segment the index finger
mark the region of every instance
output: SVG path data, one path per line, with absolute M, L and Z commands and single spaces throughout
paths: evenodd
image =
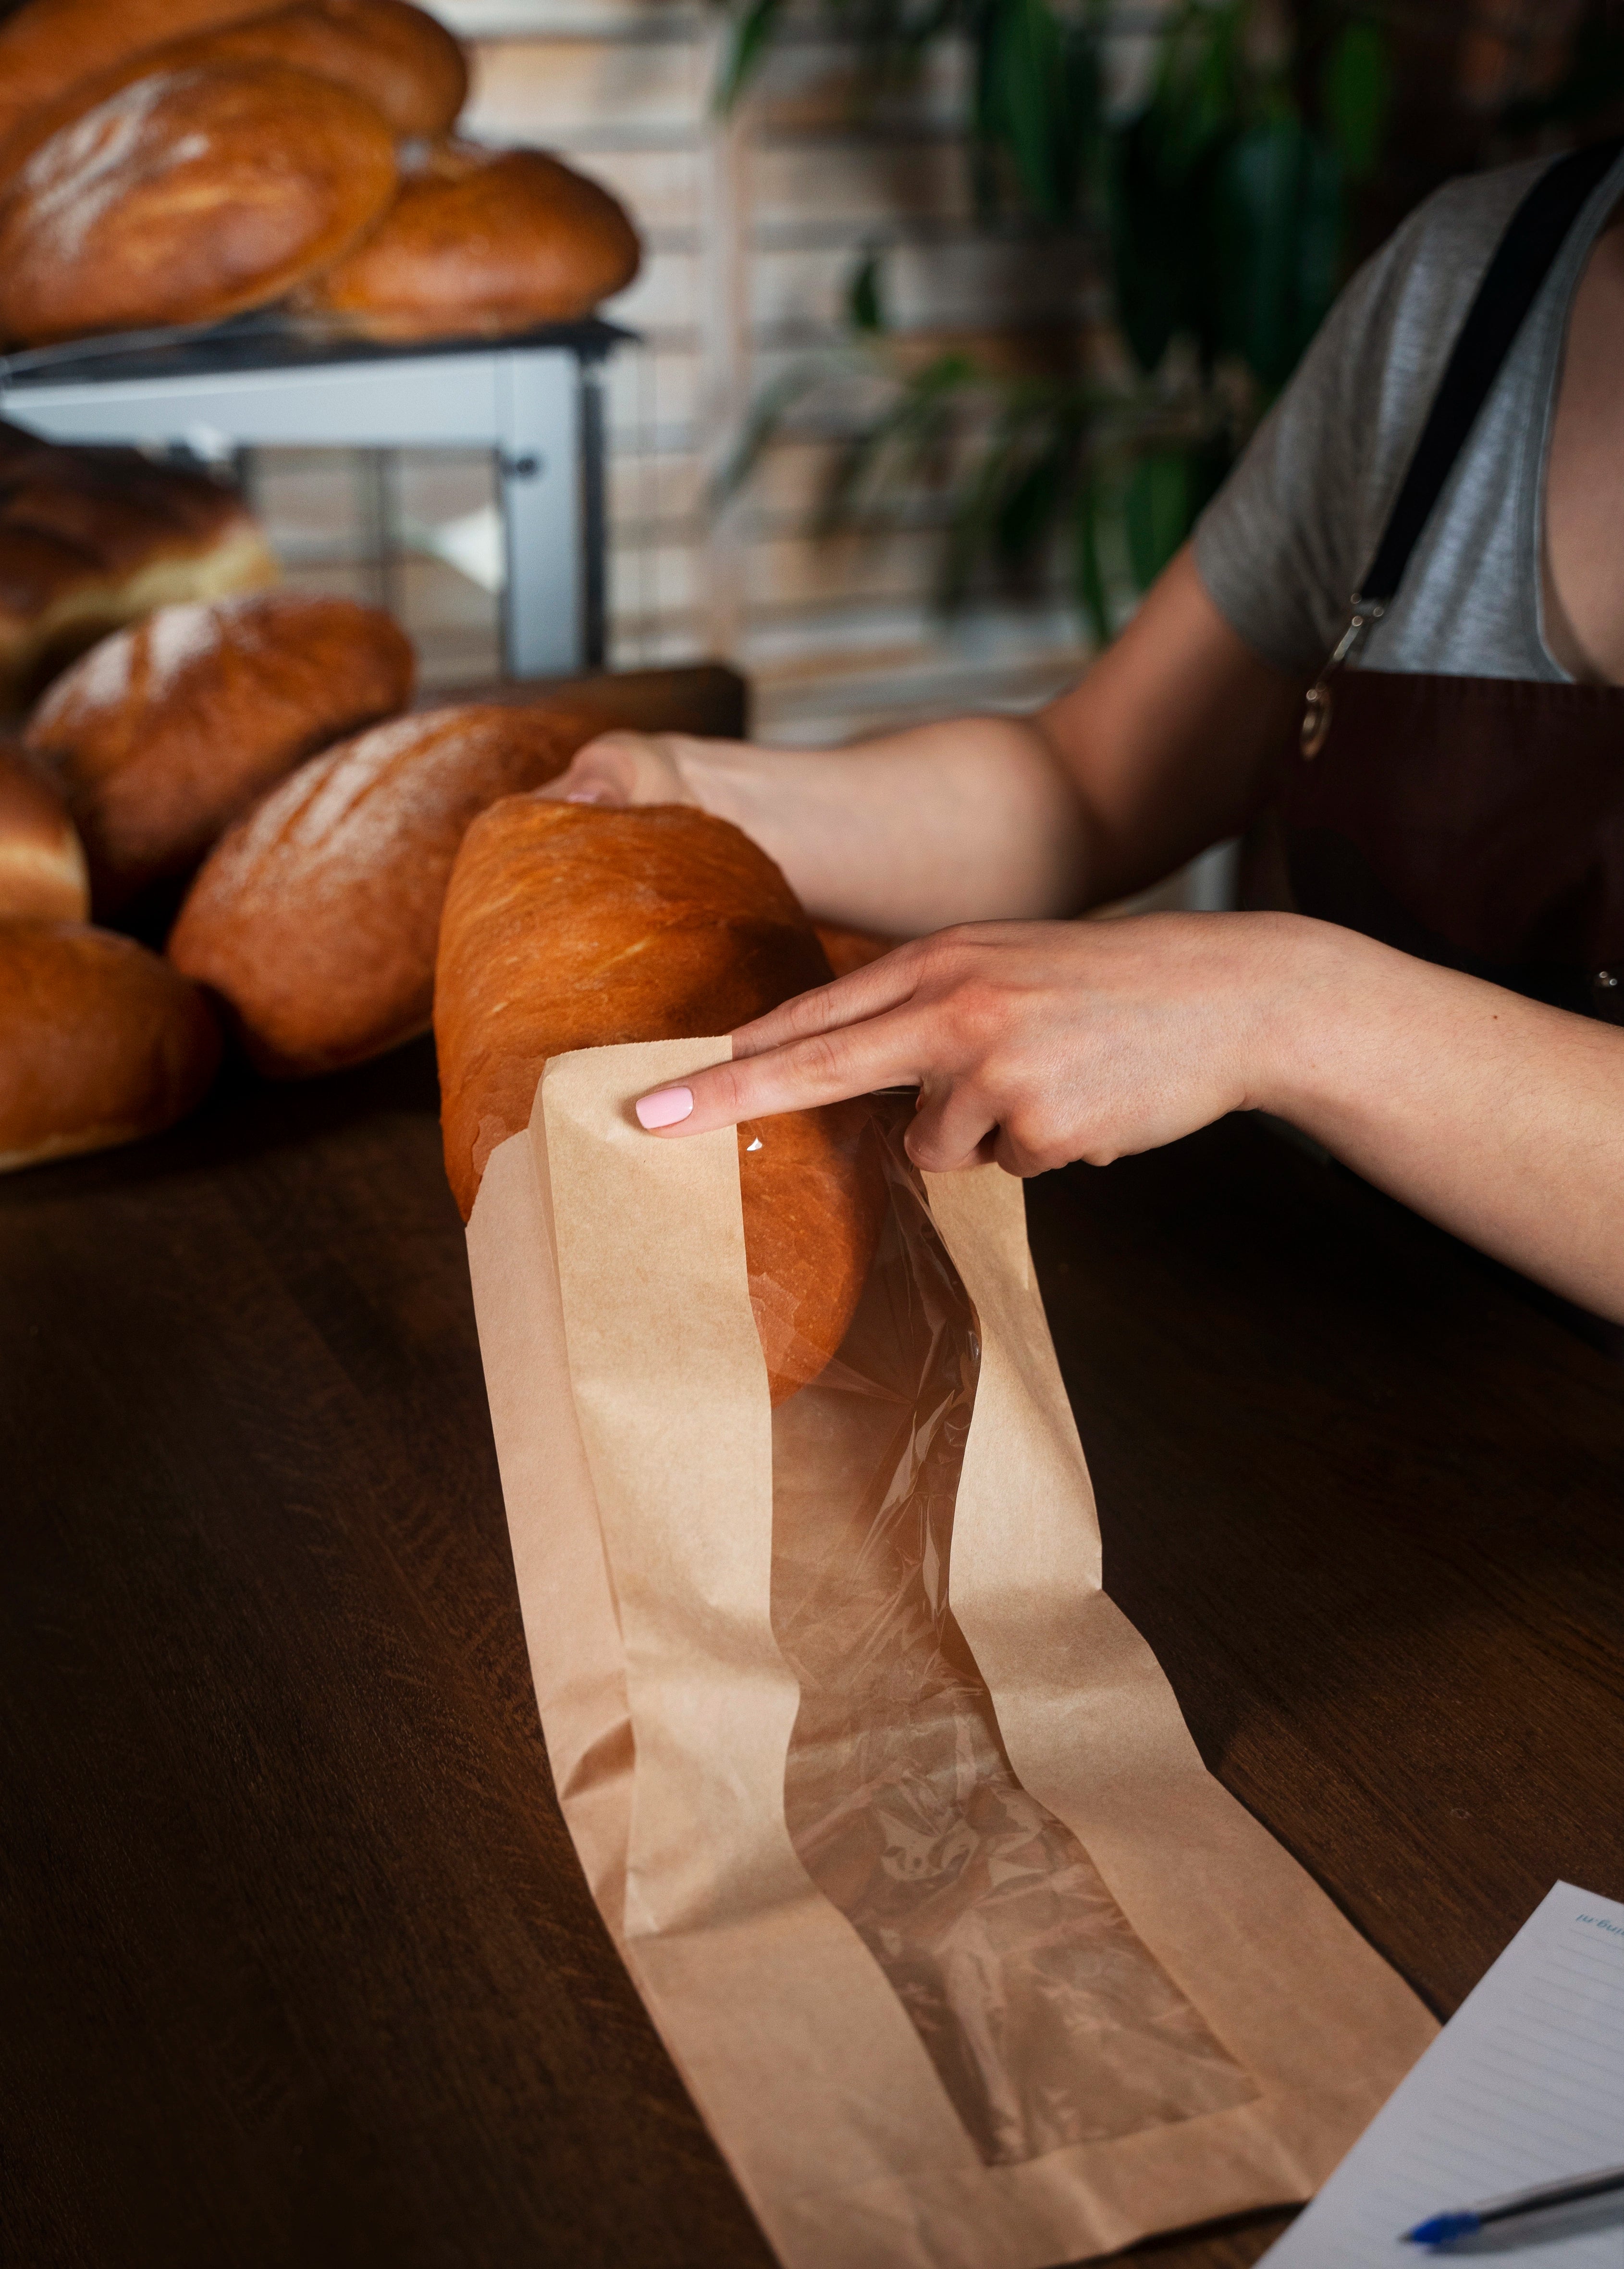
M 677 1135 L 698 1134 L 753 1119 L 838 1102 L 889 1087 L 921 1085 L 926 1072 L 919 1060 L 924 1042 L 919 1011 L 904 1007 L 830 1032 L 818 1033 L 695 1073 L 685 1083 L 654 1090 L 634 1105 L 639 1123 L 649 1132 Z
M 913 996 L 920 954 L 918 943 L 907 943 L 854 972 L 794 997 L 734 1031 L 734 1061 L 875 1017 Z

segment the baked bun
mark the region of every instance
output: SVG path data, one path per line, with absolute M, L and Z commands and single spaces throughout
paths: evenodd
M 24 745 L 60 788 L 85 846 L 97 914 L 114 913 L 150 883 L 187 874 L 229 821 L 313 751 L 403 706 L 412 686 L 411 645 L 388 614 L 346 600 L 272 592 L 225 602 L 170 608 L 101 642 L 55 682 L 27 721 Z
M 63 802 L 14 748 L 0 743 L 0 920 L 24 918 L 48 921 L 85 921 L 89 913 L 89 883 L 82 846 Z
M 0 26 L 0 141 L 30 114 L 54 102 L 76 83 L 120 63 L 124 58 L 192 32 L 220 26 L 271 12 L 286 0 L 26 0 Z
M 471 1212 L 487 1158 L 501 1142 L 528 1125 L 545 1060 L 579 1048 L 726 1032 L 830 976 L 812 928 L 777 867 L 737 828 L 688 806 L 603 809 L 523 795 L 498 803 L 471 824 L 454 866 L 441 921 L 434 1009 L 447 1177 L 465 1220 Z M 816 1377 L 837 1350 L 856 1306 L 878 1234 L 884 1188 L 867 1107 L 859 1103 L 774 1117 L 738 1128 L 745 1242 L 752 1303 L 775 1404 Z
M 218 1029 L 201 994 L 157 956 L 127 938 L 74 923 L 18 920 L 0 923 L 0 1171 L 127 1142 L 166 1128 L 201 1101 L 214 1075 L 222 1048 Z
M 278 298 L 303 277 L 331 262 L 386 207 L 395 186 L 394 144 L 388 127 L 372 106 L 345 88 L 280 64 L 240 63 L 157 72 L 128 84 L 46 138 L 0 188 L 0 336 L 30 344 L 134 327 L 210 322 Z
M 609 192 L 549 155 L 532 150 L 494 151 L 449 142 L 427 153 L 420 167 L 403 177 L 395 200 L 374 229 L 299 292 L 297 304 L 368 336 L 392 340 L 456 334 L 498 335 L 581 316 L 632 280 L 641 258 L 638 235 L 624 211 Z
M 195 879 L 166 947 L 176 966 L 220 995 L 255 1066 L 272 1076 L 303 1076 L 363 1061 L 428 1029 L 440 911 L 454 858 L 469 822 L 491 802 L 554 779 L 595 728 L 590 718 L 556 710 L 469 705 L 394 719 L 315 757 L 273 790 L 218 842 Z
M 234 492 L 202 473 L 151 462 L 134 449 L 56 447 L 0 425 L 0 714 L 22 709 L 60 669 L 107 632 L 170 603 L 259 588 L 277 580 L 278 568 L 257 524 Z
M 456 116 L 467 94 L 467 70 L 461 47 L 450 33 L 408 0 L 302 0 L 241 23 L 198 32 L 137 52 L 71 84 L 55 100 L 33 109 L 0 141 L 0 184 L 10 180 L 33 152 L 62 129 L 138 78 L 202 67 L 244 63 L 279 63 L 347 89 L 370 104 L 400 138 L 443 135 Z

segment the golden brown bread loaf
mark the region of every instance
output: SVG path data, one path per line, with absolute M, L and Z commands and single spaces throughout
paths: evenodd
M 135 941 L 78 924 L 17 920 L 0 923 L 0 1171 L 156 1134 L 174 1122 L 200 1100 L 214 1075 L 222 1046 L 218 1027 L 199 990 Z
M 97 913 L 114 913 L 151 882 L 186 874 L 229 822 L 307 756 L 405 704 L 414 673 L 411 645 L 386 613 L 344 600 L 274 592 L 212 603 L 169 608 L 100 643 L 55 681 L 30 717 L 23 739 L 31 757 L 59 787 L 85 844 Z
M 554 779 L 595 728 L 589 718 L 556 710 L 469 705 L 394 719 L 317 756 L 280 784 L 219 840 L 196 877 L 166 947 L 174 965 L 219 994 L 255 1067 L 272 1076 L 303 1076 L 365 1060 L 428 1029 L 440 911 L 455 854 L 469 822 L 494 801 Z
M 635 277 L 641 254 L 636 232 L 623 208 L 606 190 L 543 152 L 528 150 L 494 151 L 449 142 L 427 153 L 420 167 L 403 177 L 395 201 L 379 223 L 345 255 L 301 288 L 295 303 L 372 336 L 396 339 L 458 333 L 498 334 L 583 315 Z
M 471 824 L 454 867 L 442 916 L 434 1007 L 447 1176 L 465 1220 L 471 1212 L 487 1159 L 498 1143 L 528 1125 L 545 1060 L 581 1047 L 724 1033 L 830 975 L 811 927 L 777 867 L 737 828 L 688 806 L 607 809 L 526 795 L 498 802 Z M 856 1305 L 877 1238 L 884 1188 L 867 1110 L 861 1104 L 780 1116 L 738 1128 L 746 1253 L 752 1302 L 775 1404 L 818 1375 L 838 1347 Z
M 281 64 L 242 63 L 160 72 L 132 81 L 52 134 L 0 188 L 0 336 L 32 344 L 134 327 L 211 322 L 280 297 L 304 276 L 328 264 L 385 209 L 396 181 L 393 136 L 376 109 L 347 89 Z
M 278 569 L 255 521 L 234 492 L 202 473 L 151 462 L 134 449 L 57 447 L 0 424 L 0 715 L 18 711 L 69 661 L 107 633 L 166 604 L 259 588 L 277 580 Z
M 270 12 L 286 0 L 26 0 L 0 24 L 0 139 L 29 114 L 55 100 L 74 83 L 117 63 L 125 57 L 194 31 L 223 26 Z
M 0 742 L 0 920 L 24 918 L 51 921 L 85 921 L 89 913 L 89 883 L 82 846 L 63 803 L 13 746 Z
M 451 33 L 409 0 L 298 0 L 244 22 L 204 29 L 133 52 L 74 81 L 52 100 L 33 107 L 0 138 L 0 183 L 7 182 L 44 142 L 134 81 L 158 74 L 229 63 L 278 63 L 348 89 L 375 108 L 397 137 L 439 137 L 452 124 L 467 94 L 467 70 L 461 49 Z

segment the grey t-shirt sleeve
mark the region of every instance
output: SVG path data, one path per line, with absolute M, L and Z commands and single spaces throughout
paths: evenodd
M 1194 537 L 1196 565 L 1209 595 L 1233 628 L 1265 660 L 1294 676 L 1315 671 L 1339 635 L 1362 572 L 1369 432 L 1391 341 L 1392 271 L 1407 259 L 1413 221 L 1356 274 L 1341 293 L 1287 388 L 1264 419 L 1236 468 L 1198 523 Z
M 1506 223 L 1544 160 L 1451 181 L 1417 209 L 1346 286 L 1291 381 L 1194 531 L 1195 559 L 1207 590 L 1228 621 L 1262 657 L 1292 676 L 1316 671 L 1346 623 L 1349 599 L 1370 563 L 1455 338 Z M 1471 472 L 1493 486 L 1503 484 L 1503 471 L 1488 463 Z

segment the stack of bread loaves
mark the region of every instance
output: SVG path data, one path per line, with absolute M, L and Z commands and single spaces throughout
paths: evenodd
M 617 719 L 612 680 L 591 706 L 460 704 L 408 715 L 414 657 L 389 617 L 344 600 L 274 592 L 167 609 L 103 640 L 55 680 L 0 766 L 0 1162 L 15 1165 L 158 1129 L 196 1100 L 214 1067 L 222 1019 L 255 1065 L 276 1076 L 302 1076 L 365 1060 L 429 1027 L 441 900 L 464 831 L 486 805 L 555 778 L 582 743 Z M 148 933 L 190 879 L 163 962 L 127 936 L 85 928 L 86 915 Z
M 348 602 L 273 593 L 169 607 L 102 640 L 57 679 L 30 716 L 19 744 L 0 753 L 0 1168 L 19 1166 L 132 1139 L 168 1127 L 203 1097 L 220 1058 L 221 1026 L 202 988 L 134 938 L 88 924 L 129 913 L 153 887 L 183 879 L 225 824 L 315 748 L 406 701 L 414 676 L 410 647 L 388 616 Z
M 389 618 L 345 602 L 273 595 L 168 610 L 104 641 L 63 675 L 32 714 L 20 750 L 0 753 L 0 1170 L 157 1132 L 200 1099 L 220 1057 L 222 1017 L 255 1067 L 276 1077 L 304 1076 L 364 1061 L 435 1024 L 442 1077 L 447 1171 L 466 1216 L 493 1148 L 527 1125 L 545 1060 L 575 1047 L 722 1032 L 831 975 L 830 957 L 773 863 L 738 830 L 688 805 L 609 810 L 538 796 L 587 739 L 616 720 L 613 697 L 524 706 L 473 703 L 405 714 L 412 656 Z M 866 1106 L 845 1104 L 738 1130 L 741 1184 L 750 1296 L 775 1403 L 819 1375 L 844 1339 L 875 1250 L 885 1193 Z M 195 868 L 164 958 L 85 918 L 115 916 Z M 830 941 L 845 967 L 872 955 L 875 942 L 841 934 Z
M 0 26 L 0 340 L 29 345 L 139 327 L 208 323 L 297 294 L 300 307 L 341 326 L 394 337 L 502 332 L 582 314 L 636 273 L 639 243 L 624 212 L 606 191 L 538 152 L 487 152 L 447 139 L 468 90 L 464 57 L 451 34 L 409 0 L 28 0 Z
M 0 1171 L 119 1143 L 167 1127 L 200 1100 L 212 1079 L 222 1047 L 218 1027 L 200 990 L 135 940 L 87 925 L 88 883 L 79 840 L 62 804 L 14 750 L 0 750 Z
M 111 630 L 174 601 L 210 598 L 275 582 L 277 567 L 256 523 L 235 493 L 203 473 L 151 462 L 135 450 L 59 447 L 0 423 L 0 715 L 16 713 L 67 662 Z

